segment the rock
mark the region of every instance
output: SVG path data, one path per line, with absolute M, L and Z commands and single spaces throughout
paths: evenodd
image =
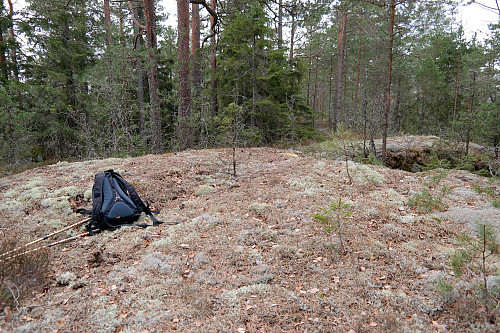
M 403 148 L 401 145 L 394 143 L 390 143 L 388 144 L 387 145 L 387 149 L 393 152 L 394 153 L 400 152 Z

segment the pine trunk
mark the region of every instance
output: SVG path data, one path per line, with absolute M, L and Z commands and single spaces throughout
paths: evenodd
M 216 55 L 216 51 L 217 47 L 216 42 L 215 32 L 213 32 L 213 36 L 211 38 L 211 43 L 210 56 L 211 58 L 210 65 L 212 73 L 211 86 L 211 97 L 212 115 L 215 116 L 218 112 L 217 86 L 217 81 L 215 75 L 216 70 L 217 66 Z M 211 0 L 211 8 L 215 13 L 216 7 L 216 0 Z M 214 25 L 215 17 L 211 16 L 210 19 L 212 28 Z
M 382 162 L 385 166 L 387 162 L 387 153 L 386 149 L 387 145 L 388 125 L 388 119 L 391 106 L 391 94 L 392 72 L 393 52 L 394 36 L 394 32 L 395 14 L 396 4 L 395 0 L 391 0 L 390 10 L 391 9 L 389 33 L 389 43 L 388 66 L 388 79 L 386 89 L 386 101 L 385 106 L 384 117 L 382 127 L 383 125 L 382 156 Z
M 162 150 L 162 139 L 161 118 L 161 114 L 159 102 L 159 90 L 158 73 L 157 52 L 156 29 L 156 17 L 154 4 L 154 0 L 143 0 L 144 8 L 144 12 L 146 23 L 146 45 L 148 56 L 148 78 L 150 101 L 150 105 L 152 113 L 151 119 L 152 133 L 152 149 L 154 153 L 160 153 Z
M 178 50 L 179 68 L 178 72 L 179 90 L 178 123 L 178 135 L 179 149 L 184 150 L 192 147 L 192 135 L 190 126 L 191 110 L 191 92 L 190 73 L 189 26 L 189 0 L 177 0 L 178 24 Z
M 345 49 L 347 22 L 347 13 L 343 13 L 342 18 L 339 24 L 339 28 L 338 43 L 337 47 L 338 51 L 337 65 L 337 69 L 335 87 L 335 101 L 334 105 L 335 109 L 333 123 L 333 130 L 336 131 L 339 123 L 342 119 L 343 99 L 343 82 L 345 59 Z

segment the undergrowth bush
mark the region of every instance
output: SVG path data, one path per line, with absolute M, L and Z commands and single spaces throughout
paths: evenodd
M 343 241 L 345 224 L 349 219 L 352 215 L 352 210 L 350 208 L 350 204 L 343 202 L 340 197 L 338 201 L 334 200 L 327 208 L 317 207 L 322 212 L 313 214 L 313 218 L 322 223 L 326 232 L 329 232 L 333 230 L 336 230 L 338 234 L 340 243 L 340 249 L 339 249 L 342 254 L 346 254 L 347 250 L 345 249 Z
M 441 211 L 447 207 L 442 201 L 442 197 L 432 195 L 428 190 L 424 190 L 420 193 L 417 193 L 412 195 L 408 200 L 408 205 L 416 209 L 418 213 L 430 213 L 436 211 Z
M 22 250 L 11 255 L 0 256 L 0 309 L 7 307 L 16 308 L 20 305 L 20 301 L 43 287 L 45 282 L 44 276 L 48 269 L 49 263 L 49 258 L 48 251 L 42 250 L 27 254 L 21 254 Z M 14 237 L 3 234 L 0 243 L 0 255 L 12 250 L 18 246 L 17 242 Z
M 482 305 L 478 310 L 482 313 L 487 321 L 492 324 L 496 322 L 496 317 L 498 314 L 500 298 L 500 273 L 494 264 L 497 262 L 500 254 L 500 244 L 496 230 L 492 225 L 485 223 L 478 223 L 475 234 L 471 234 L 465 233 L 458 238 L 458 242 L 461 247 L 459 250 L 455 251 L 450 260 L 455 276 L 459 281 L 462 280 L 474 286 L 466 289 L 465 294 L 476 297 Z

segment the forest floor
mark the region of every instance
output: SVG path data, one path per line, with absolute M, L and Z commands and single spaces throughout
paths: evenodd
M 0 178 L 1 233 L 16 235 L 21 245 L 82 219 L 74 210 L 91 207 L 90 196 L 94 174 L 112 168 L 134 185 L 139 195 L 161 211 L 159 219 L 181 223 L 147 228 L 128 227 L 104 232 L 53 248 L 45 289 L 27 296 L 18 307 L 0 315 L 0 332 L 357 332 L 498 332 L 500 313 L 496 312 L 497 324 L 485 320 L 483 304 L 475 286 L 481 277 L 471 270 L 461 278 L 453 275 L 449 257 L 458 247 L 457 236 L 465 232 L 472 235 L 476 221 L 488 222 L 500 230 L 500 210 L 491 203 L 500 198 L 499 182 L 464 171 L 438 169 L 415 173 L 324 158 L 294 150 L 256 148 L 236 150 L 236 178 L 232 174 L 232 149 L 201 150 L 159 155 L 69 163 L 63 162 Z M 343 222 L 342 235 L 346 254 L 340 252 L 338 232 L 327 233 L 312 215 L 339 199 L 352 205 L 344 210 L 353 214 Z M 500 289 L 500 264 L 497 257 L 490 267 L 490 286 Z M 426 192 L 431 200 L 408 204 L 409 198 Z M 61 239 L 86 231 L 83 227 L 53 238 Z M 444 282 L 454 287 L 445 292 L 438 288 Z

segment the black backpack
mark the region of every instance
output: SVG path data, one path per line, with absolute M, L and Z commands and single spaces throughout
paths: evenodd
M 152 211 L 149 207 L 149 204 L 145 204 L 140 198 L 132 185 L 122 178 L 120 174 L 110 170 L 96 174 L 92 192 L 93 210 L 78 210 L 79 213 L 91 215 L 91 220 L 86 229 L 91 232 L 94 230 L 115 229 L 125 225 L 132 225 L 146 228 L 148 224 L 133 224 L 141 215 L 143 211 L 150 216 L 153 221 L 153 225 L 158 225 L 162 223 L 155 218 Z M 155 210 L 154 213 L 159 213 Z

